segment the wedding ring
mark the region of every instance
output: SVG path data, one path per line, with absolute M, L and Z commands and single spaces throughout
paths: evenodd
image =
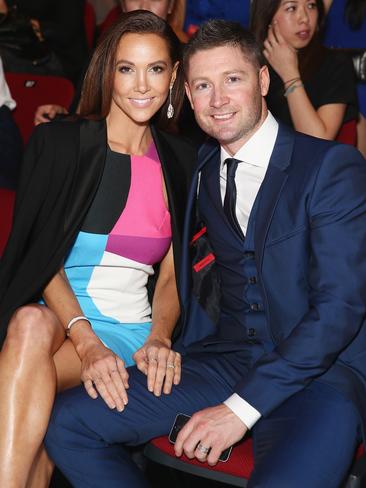
M 197 450 L 198 450 L 203 454 L 207 454 L 209 452 L 210 448 L 203 446 L 200 442 L 197 446 Z
M 175 365 L 171 363 L 167 363 L 167 366 L 165 367 L 175 369 Z

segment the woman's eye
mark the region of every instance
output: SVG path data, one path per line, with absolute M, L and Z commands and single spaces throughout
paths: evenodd
M 127 66 L 119 66 L 118 69 L 119 72 L 124 73 L 130 73 L 132 71 L 131 67 Z
M 317 4 L 314 2 L 312 2 L 308 4 L 308 8 L 311 9 L 315 9 L 317 8 Z
M 157 73 L 158 74 L 163 72 L 164 71 L 164 67 L 158 65 L 153 67 L 152 66 L 151 70 L 153 73 Z

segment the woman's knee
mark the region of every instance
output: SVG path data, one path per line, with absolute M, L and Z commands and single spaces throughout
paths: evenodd
M 18 308 L 13 315 L 9 323 L 6 342 L 19 347 L 27 346 L 29 345 L 49 348 L 53 342 L 56 335 L 60 333 L 60 325 L 54 313 L 46 307 L 38 304 L 31 304 Z

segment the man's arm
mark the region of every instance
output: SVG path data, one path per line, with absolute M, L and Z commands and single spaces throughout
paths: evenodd
M 307 209 L 310 221 L 310 241 L 311 253 L 307 271 L 309 310 L 291 332 L 272 352 L 265 354 L 236 386 L 235 392 L 247 401 L 263 415 L 269 413 L 291 396 L 301 390 L 315 378 L 326 372 L 334 363 L 339 355 L 356 336 L 364 321 L 366 301 L 366 163 L 359 153 L 350 146 L 332 146 L 325 156 L 319 171 Z

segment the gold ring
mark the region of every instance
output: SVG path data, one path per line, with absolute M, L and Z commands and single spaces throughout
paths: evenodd
M 168 363 L 166 367 L 169 368 L 175 369 L 175 365 L 171 363 Z

